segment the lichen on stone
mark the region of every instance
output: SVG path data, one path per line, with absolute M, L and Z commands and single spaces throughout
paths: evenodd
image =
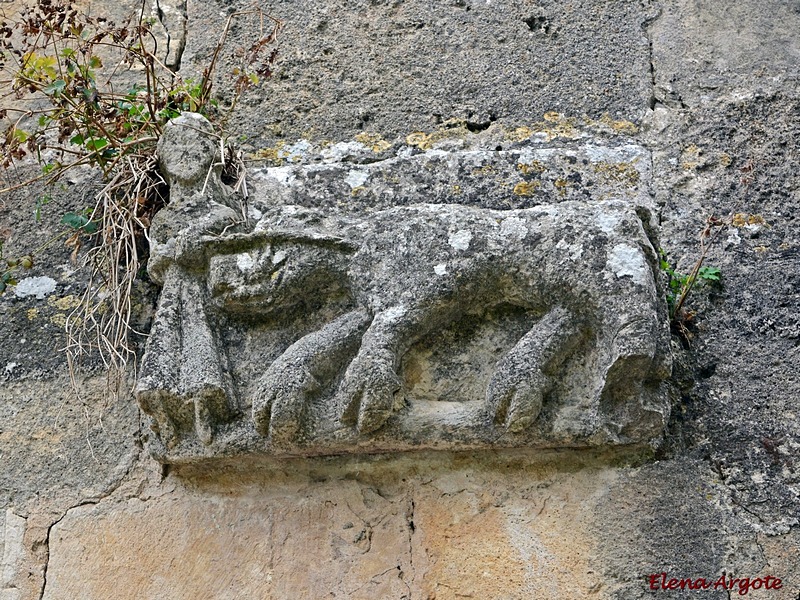
M 513 189 L 513 193 L 517 196 L 532 196 L 541 187 L 541 183 L 535 180 L 530 182 L 526 181 L 518 182 Z
M 593 164 L 593 170 L 601 179 L 604 183 L 615 184 L 621 184 L 630 187 L 635 187 L 640 181 L 640 174 L 632 162 L 617 162 L 601 161 Z
M 391 144 L 385 140 L 381 135 L 373 133 L 368 133 L 364 132 L 356 135 L 355 140 L 368 147 L 374 152 L 377 153 L 383 152 L 391 148 Z

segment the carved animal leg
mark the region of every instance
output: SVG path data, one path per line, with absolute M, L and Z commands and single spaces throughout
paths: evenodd
M 395 395 L 402 386 L 396 371 L 398 356 L 408 336 L 407 332 L 417 330 L 418 321 L 409 316 L 408 311 L 400 307 L 393 307 L 376 315 L 363 337 L 361 348 L 348 367 L 336 397 L 345 407 L 342 417 L 344 423 L 357 426 L 359 432 L 367 433 L 380 429 L 396 408 Z
M 646 381 L 654 377 L 662 379 L 668 376 L 671 369 L 671 362 L 667 353 L 658 351 L 658 344 L 665 336 L 661 335 L 660 328 L 655 312 L 649 315 L 630 316 L 623 318 L 614 333 L 609 352 L 611 359 L 606 375 L 605 388 L 616 392 L 635 393 L 635 389 Z M 616 321 L 620 321 L 619 314 Z
M 543 398 L 552 386 L 552 381 L 547 372 L 557 368 L 571 352 L 578 338 L 578 330 L 574 322 L 574 316 L 564 308 L 556 307 L 546 314 L 498 363 L 487 388 L 486 402 L 497 424 L 502 425 L 510 432 L 521 432 L 536 420 L 542 407 Z
M 212 443 L 214 426 L 218 422 L 228 421 L 234 411 L 231 405 L 233 400 L 232 387 L 223 365 L 225 358 L 219 351 L 215 336 L 208 322 L 204 307 L 204 296 L 197 281 L 192 279 L 185 282 L 182 289 L 181 350 L 181 378 L 182 396 L 194 406 L 194 426 L 199 439 L 205 444 Z
M 296 440 L 304 420 L 309 398 L 321 388 L 327 380 L 334 376 L 342 362 L 357 349 L 361 336 L 369 323 L 369 317 L 365 312 L 353 311 L 338 318 L 318 331 L 305 336 L 293 344 L 269 367 L 260 380 L 253 398 L 253 419 L 257 429 L 263 435 L 269 435 L 273 445 L 289 444 Z
M 603 395 L 612 392 L 612 396 L 635 396 L 646 382 L 666 379 L 671 371 L 670 337 L 667 321 L 666 304 L 659 296 L 656 284 L 658 273 L 656 252 L 650 244 L 638 218 L 632 218 L 626 225 L 635 236 L 641 236 L 637 247 L 623 245 L 621 253 L 614 259 L 618 265 L 625 263 L 625 274 L 618 277 L 608 292 L 605 302 L 598 306 L 601 336 L 597 346 L 604 355 L 606 369 Z

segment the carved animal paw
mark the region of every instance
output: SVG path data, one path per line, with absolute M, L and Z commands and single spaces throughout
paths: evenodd
M 301 428 L 309 398 L 320 389 L 320 384 L 313 376 L 305 365 L 278 359 L 261 378 L 256 392 L 253 398 L 253 418 L 256 428 L 261 435 L 269 436 L 273 444 L 290 443 L 296 440 Z
M 552 378 L 545 374 L 545 370 L 555 368 L 570 354 L 578 340 L 577 331 L 570 325 L 571 315 L 566 309 L 557 306 L 550 310 L 515 346 L 497 365 L 486 391 L 486 403 L 493 415 L 496 424 L 504 426 L 510 432 L 518 433 L 529 427 L 538 417 L 542 407 L 543 398 L 552 386 Z
M 508 372 L 501 368 L 496 371 L 491 380 L 486 393 L 486 403 L 493 410 L 495 423 L 506 428 L 509 432 L 517 433 L 525 430 L 537 419 L 541 410 L 544 392 L 549 383 L 548 378 L 542 374 L 532 377 L 511 379 L 507 376 Z
M 341 420 L 349 424 L 356 424 L 359 433 L 370 433 L 382 427 L 395 410 L 395 396 L 401 387 L 401 383 L 390 361 L 367 354 L 359 354 L 351 363 L 346 372 L 337 395 L 346 407 Z

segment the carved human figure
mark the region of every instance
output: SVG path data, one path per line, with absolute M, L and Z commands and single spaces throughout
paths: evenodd
M 241 218 L 228 204 L 230 196 L 220 179 L 221 163 L 218 153 L 218 142 L 208 121 L 199 114 L 185 113 L 167 125 L 159 144 L 160 168 L 170 189 L 170 207 L 156 214 L 150 230 L 151 250 L 148 271 L 152 279 L 162 285 L 157 318 L 154 322 L 140 370 L 135 392 L 141 408 L 153 417 L 158 432 L 164 440 L 177 440 L 176 423 L 183 421 L 193 421 L 198 438 L 207 444 L 212 440 L 214 423 L 233 418 L 236 412 L 232 385 L 220 351 L 217 336 L 205 316 L 203 258 L 199 243 L 200 237 L 235 225 Z

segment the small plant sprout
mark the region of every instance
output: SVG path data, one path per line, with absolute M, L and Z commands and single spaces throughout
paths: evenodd
M 677 272 L 674 265 L 670 263 L 663 249 L 659 249 L 660 261 L 660 266 L 667 276 L 667 300 L 671 325 L 674 331 L 687 341 L 691 337 L 688 328 L 689 323 L 693 320 L 695 313 L 684 306 L 693 290 L 698 283 L 709 284 L 717 284 L 721 282 L 721 270 L 717 267 L 703 265 L 711 246 L 732 223 L 732 218 L 721 219 L 709 216 L 701 233 L 699 241 L 700 254 L 689 273 L 685 274 Z

